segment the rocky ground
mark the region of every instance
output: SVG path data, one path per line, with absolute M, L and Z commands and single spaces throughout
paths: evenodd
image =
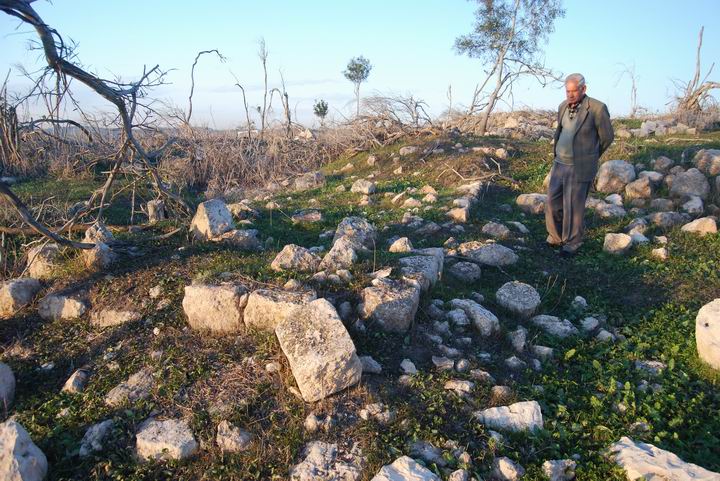
M 657 475 L 672 479 L 720 479 L 719 357 L 720 239 L 716 232 L 720 175 L 720 135 L 656 131 L 616 141 L 605 162 L 588 205 L 588 239 L 577 257 L 567 260 L 545 245 L 542 185 L 550 166 L 549 142 L 465 137 L 424 138 L 342 158 L 320 171 L 271 185 L 238 203 L 202 198 L 191 224 L 164 219 L 161 203 L 145 207 L 155 222 L 128 228 L 128 200 L 109 212 L 108 225 L 84 234 L 97 248 L 81 254 L 38 243 L 27 255 L 31 262 L 21 278 L 4 282 L 0 294 L 0 395 L 6 407 L 0 434 L 0 471 L 8 479 L 196 479 L 389 480 L 548 479 L 612 480 Z M 18 184 L 15 189 L 27 199 L 53 185 L 58 206 L 75 202 L 72 183 L 37 180 Z

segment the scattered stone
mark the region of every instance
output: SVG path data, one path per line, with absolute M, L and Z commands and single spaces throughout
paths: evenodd
M 294 184 L 295 191 L 302 191 L 322 187 L 326 184 L 326 180 L 322 172 L 318 171 L 314 171 L 303 174 L 299 176 L 295 179 Z
M 92 244 L 96 244 L 100 243 L 109 244 L 115 239 L 109 229 L 101 222 L 96 222 L 85 231 L 84 240 L 83 242 Z
M 507 406 L 503 406 L 486 409 L 475 413 L 475 417 L 482 423 L 490 428 L 500 430 L 518 432 L 543 428 L 543 420 L 540 405 L 535 401 L 524 401 Z
M 96 452 L 103 450 L 103 442 L 106 437 L 112 430 L 114 426 L 113 419 L 109 419 L 93 425 L 89 428 L 87 430 L 82 438 L 79 450 L 79 456 L 82 458 L 87 457 Z
M 604 329 L 601 329 L 597 334 L 595 337 L 596 340 L 600 342 L 610 342 L 615 341 L 615 335 Z
M 509 229 L 502 224 L 494 222 L 489 222 L 482 227 L 482 233 L 489 236 L 493 238 L 502 240 L 511 237 L 511 233 Z
M 494 459 L 492 472 L 494 479 L 500 481 L 518 481 L 525 473 L 524 468 L 507 457 L 502 457 Z
M 472 283 L 480 280 L 482 272 L 480 266 L 474 263 L 462 261 L 455 264 L 449 268 L 449 273 L 459 281 L 463 283 Z
M 191 328 L 197 330 L 207 330 L 218 333 L 227 333 L 238 332 L 242 329 L 243 319 L 243 312 L 248 300 L 247 289 L 243 286 L 229 283 L 216 286 L 212 285 L 193 284 L 184 288 L 185 293 L 182 303 L 183 308 Z
M 67 380 L 62 388 L 62 392 L 73 394 L 77 394 L 83 392 L 88 381 L 90 376 L 90 371 L 85 368 L 80 368 L 73 373 Z
M 359 448 L 353 447 L 353 452 L 343 458 L 339 455 L 337 445 L 318 441 L 313 441 L 306 445 L 303 451 L 304 460 L 290 469 L 290 481 L 359 481 L 362 473 L 363 459 L 359 452 Z
M 470 376 L 474 379 L 481 382 L 489 384 L 494 384 L 495 380 L 491 374 L 486 371 L 479 369 L 474 369 L 470 371 Z
M 453 309 L 446 314 L 447 319 L 456 327 L 462 327 L 470 325 L 470 321 L 467 316 L 464 310 L 460 309 Z
M 572 481 L 575 477 L 576 462 L 569 459 L 564 459 L 562 460 L 549 460 L 544 462 L 542 466 L 542 471 L 549 479 L 549 481 Z
M 392 422 L 396 419 L 397 414 L 395 411 L 388 408 L 382 403 L 374 403 L 370 404 L 367 404 L 364 408 L 359 411 L 359 416 L 364 420 L 368 420 L 373 419 L 381 424 L 388 424 Z
M 12 404 L 15 395 L 16 381 L 13 373 L 10 367 L 0 361 L 0 406 L 3 409 L 7 409 Z
M 512 345 L 515 350 L 520 353 L 524 351 L 527 337 L 527 329 L 521 326 L 514 331 L 510 331 L 508 334 L 508 337 Z
M 115 259 L 115 255 L 107 244 L 101 242 L 97 242 L 94 248 L 83 250 L 81 255 L 83 259 L 84 264 L 89 271 L 100 271 L 105 269 L 113 263 Z
M 151 419 L 142 424 L 136 436 L 136 452 L 138 457 L 142 459 L 167 460 L 180 460 L 189 458 L 197 452 L 199 446 L 193 435 L 191 430 L 186 421 L 179 419 L 170 419 L 162 421 Z
M 412 375 L 417 374 L 417 369 L 412 361 L 408 359 L 403 359 L 403 360 L 400 365 L 401 368 L 405 374 Z
M 610 446 L 609 451 L 611 456 L 617 464 L 625 470 L 628 480 L 634 480 L 639 478 L 646 479 L 689 480 L 701 480 L 714 481 L 720 479 L 720 473 L 712 472 L 692 463 L 687 463 L 671 452 L 658 448 L 654 445 L 635 441 L 628 437 L 623 437 L 618 441 Z
M 0 319 L 10 318 L 20 310 L 31 302 L 41 287 L 39 281 L 33 278 L 19 278 L 6 281 L 0 283 Z
M 47 458 L 41 450 L 35 445 L 24 427 L 11 418 L 0 425 L 0 479 L 11 481 L 40 481 L 44 479 L 48 470 Z
M 720 299 L 716 299 L 706 304 L 698 311 L 696 318 L 695 334 L 696 332 L 696 345 L 699 358 L 715 369 L 720 370 Z
M 704 212 L 704 207 L 702 199 L 696 196 L 692 196 L 689 200 L 682 205 L 682 210 L 688 214 L 694 216 L 700 215 Z
M 493 243 L 488 243 L 484 244 L 477 241 L 469 241 L 458 246 L 458 250 L 461 254 L 477 261 L 483 264 L 498 267 L 508 266 L 516 263 L 519 259 L 516 253 L 511 249 L 499 244 Z
M 411 241 L 406 237 L 401 237 L 392 243 L 389 248 L 389 252 L 397 253 L 408 252 L 412 252 L 413 248 Z
M 27 254 L 28 263 L 27 272 L 29 277 L 37 279 L 47 279 L 52 277 L 57 267 L 57 261 L 60 255 L 59 246 L 53 242 L 48 244 L 38 246 L 29 250 Z
M 627 184 L 625 188 L 625 196 L 627 200 L 638 199 L 648 199 L 652 197 L 653 191 L 653 185 L 650 179 L 645 176 Z
M 539 315 L 532 318 L 531 322 L 542 329 L 548 334 L 560 338 L 565 338 L 576 335 L 580 332 L 578 330 L 569 320 L 562 320 L 558 317 L 547 315 Z
M 651 165 L 653 169 L 661 173 L 665 173 L 674 165 L 674 161 L 665 156 L 661 156 L 651 161 Z
M 450 217 L 454 221 L 460 223 L 467 223 L 470 218 L 470 209 L 469 205 L 464 207 L 457 207 L 452 209 L 447 212 L 448 217 Z
M 376 185 L 374 182 L 363 179 L 359 179 L 353 183 L 351 188 L 351 192 L 355 193 L 359 193 L 363 194 L 368 195 L 372 194 L 376 192 Z
M 100 311 L 96 311 L 91 314 L 91 322 L 94 326 L 102 328 L 115 326 L 137 321 L 141 319 L 141 314 L 135 311 L 110 309 L 104 309 Z
M 698 234 L 701 236 L 708 234 L 713 234 L 717 233 L 717 225 L 715 219 L 711 217 L 704 217 L 695 220 L 686 224 L 681 227 L 681 230 L 685 232 L 690 232 Z
M 196 239 L 201 240 L 208 240 L 221 235 L 229 231 L 233 228 L 233 223 L 232 216 L 226 205 L 222 200 L 217 199 L 213 199 L 204 202 L 199 205 L 191 223 L 190 230 Z
M 643 371 L 651 376 L 659 376 L 665 370 L 666 366 L 664 363 L 657 361 L 653 361 L 635 360 L 635 369 L 638 370 Z
M 291 217 L 292 224 L 316 223 L 323 221 L 323 217 L 322 212 L 316 209 L 304 209 L 294 213 Z
M 516 198 L 516 203 L 523 212 L 530 214 L 542 214 L 544 213 L 547 196 L 546 194 L 533 193 L 529 194 L 522 194 Z
M 248 449 L 252 442 L 252 435 L 248 432 L 241 429 L 235 426 L 226 420 L 224 420 L 217 425 L 216 442 L 221 451 L 224 452 L 234 453 L 244 451 Z
M 634 166 L 623 160 L 610 160 L 601 164 L 598 170 L 596 184 L 596 188 L 599 192 L 608 193 L 618 193 L 622 192 L 627 184 L 635 180 L 636 176 Z
M 105 398 L 105 404 L 111 407 L 119 407 L 125 404 L 132 404 L 150 396 L 151 392 L 155 385 L 153 373 L 150 368 L 145 368 L 130 376 L 127 381 L 121 383 L 108 392 Z
M 432 356 L 432 361 L 435 367 L 440 370 L 453 370 L 455 366 L 455 361 L 446 357 Z
M 653 249 L 651 252 L 651 256 L 656 259 L 663 261 L 667 259 L 669 255 L 668 253 L 668 249 L 664 247 L 660 247 L 660 248 Z
M 581 328 L 583 332 L 588 333 L 594 331 L 599 325 L 599 320 L 593 317 L 586 317 L 580 321 Z
M 707 198 L 710 192 L 710 186 L 708 181 L 704 174 L 694 167 L 684 172 L 677 174 L 672 182 L 669 194 L 673 197 L 683 198 L 693 196 L 700 197 L 703 201 Z
M 304 247 L 293 244 L 288 244 L 279 252 L 272 262 L 270 266 L 274 271 L 292 270 L 300 272 L 314 272 L 318 269 L 321 259 Z
M 374 279 L 371 286 L 364 289 L 361 293 L 361 301 L 358 307 L 358 311 L 362 319 L 370 319 L 376 322 L 384 330 L 392 332 L 406 332 L 413 320 L 418 308 L 420 296 L 420 287 L 412 283 L 387 279 Z
M 534 345 L 532 348 L 532 353 L 536 356 L 543 361 L 547 361 L 553 358 L 554 352 L 552 348 L 544 346 L 538 345 Z
M 444 389 L 449 390 L 455 391 L 461 394 L 470 394 L 473 390 L 475 386 L 473 382 L 465 380 L 449 380 L 444 384 Z
M 463 469 L 457 469 L 448 476 L 447 481 L 470 481 L 470 474 L 467 470 Z M 468 462 L 464 464 L 469 464 Z
M 683 214 L 676 212 L 656 212 L 647 216 L 648 221 L 661 228 L 667 229 L 689 222 L 690 218 L 687 214 Z
M 370 374 L 382 374 L 382 366 L 375 360 L 370 356 L 360 356 L 360 359 L 362 367 L 362 372 Z
M 354 344 L 332 304 L 324 299 L 317 299 L 293 310 L 286 320 L 276 326 L 275 331 L 279 343 L 289 362 L 293 374 L 305 402 L 314 402 L 342 390 L 359 382 L 362 372 L 362 364 L 356 353 Z
M 466 299 L 454 299 L 449 302 L 452 309 L 462 309 L 478 330 L 482 336 L 489 336 L 498 331 L 500 327 L 498 318 L 493 313 L 486 309 L 481 305 L 474 301 Z
M 41 299 L 38 305 L 38 313 L 44 320 L 76 319 L 82 316 L 85 312 L 87 308 L 83 302 L 60 294 L 50 294 Z
M 631 236 L 621 233 L 608 233 L 605 237 L 603 248 L 605 252 L 615 255 L 624 255 L 630 250 L 633 242 Z
M 164 201 L 160 199 L 155 199 L 147 202 L 146 207 L 148 218 L 149 224 L 155 224 L 167 218 Z
M 389 465 L 385 465 L 370 481 L 442 481 L 439 477 L 426 468 L 419 464 L 411 458 L 407 456 L 402 456 Z
M 541 302 L 540 296 L 533 286 L 516 281 L 505 283 L 496 293 L 496 300 L 499 305 L 517 316 L 521 319 L 526 319 L 531 317 Z
M 257 289 L 249 295 L 243 314 L 243 318 L 246 326 L 267 331 L 274 331 L 277 325 L 285 321 L 294 308 L 300 305 L 305 304 L 316 299 L 316 295 L 314 291 L 290 291 L 267 289 Z
M 401 267 L 400 272 L 406 280 L 412 280 L 416 281 L 420 284 L 422 291 L 426 291 L 438 281 L 443 270 L 444 258 L 444 251 L 440 248 L 428 248 L 414 251 L 421 255 L 400 258 L 399 263 Z

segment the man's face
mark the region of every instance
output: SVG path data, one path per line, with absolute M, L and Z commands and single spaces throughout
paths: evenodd
M 565 85 L 567 103 L 571 104 L 575 104 L 580 102 L 586 90 L 586 86 L 578 87 L 577 81 L 570 80 Z

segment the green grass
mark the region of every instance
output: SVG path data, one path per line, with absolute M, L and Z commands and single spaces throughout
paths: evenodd
M 413 329 L 406 334 L 388 334 L 369 326 L 365 332 L 350 330 L 359 354 L 370 354 L 384 366 L 380 376 L 364 376 L 361 384 L 311 406 L 289 392 L 294 378 L 274 336 L 255 332 L 215 337 L 189 330 L 181 306 L 184 287 L 194 280 L 213 282 L 232 280 L 254 286 L 281 285 L 291 278 L 307 281 L 311 275 L 274 272 L 268 264 L 285 244 L 329 247 L 331 240 L 317 237 L 348 215 L 366 216 L 380 232 L 375 251 L 363 255 L 352 270 L 355 279 L 347 288 L 319 287 L 317 294 L 356 302 L 371 270 L 396 263 L 400 255 L 386 252 L 386 242 L 391 236 L 410 234 L 399 222 L 404 211 L 383 195 L 431 184 L 439 191 L 439 203 L 420 215 L 439 224 L 447 221 L 444 212 L 454 196 L 453 187 L 463 182 L 448 166 L 469 178 L 477 174 L 477 155 L 448 152 L 421 161 L 418 156 L 403 160 L 405 173 L 396 176 L 390 156 L 404 143 L 378 150 L 378 167 L 367 167 L 368 152 L 341 158 L 324 168 L 329 181 L 324 188 L 276 195 L 280 209 L 269 211 L 260 203 L 261 216 L 250 226 L 272 241 L 267 252 L 244 252 L 222 245 L 189 243 L 184 234 L 148 243 L 146 239 L 175 225 L 171 222 L 139 234 L 121 234 L 123 240 L 139 243 L 141 257 L 124 256 L 108 273 L 88 277 L 72 254 L 67 256 L 62 278 L 48 283 L 48 289 L 75 285 L 94 307 L 129 306 L 142 312 L 142 321 L 99 331 L 86 320 L 43 322 L 32 307 L 0 325 L 3 360 L 12 367 L 18 380 L 17 399 L 11 409 L 49 459 L 51 480 L 285 479 L 307 441 L 319 439 L 340 443 L 358 442 L 367 458 L 365 480 L 407 450 L 413 440 L 430 441 L 441 448 L 451 439 L 470 453 L 472 464 L 462 467 L 447 447 L 443 453 L 450 468 L 465 467 L 477 476 L 486 477 L 494 456 L 509 456 L 527 468 L 526 480 L 543 480 L 540 467 L 545 460 L 578 457 L 578 480 L 624 480 L 624 475 L 604 454 L 605 447 L 625 435 L 657 445 L 705 468 L 720 472 L 720 375 L 702 364 L 695 353 L 694 320 L 700 305 L 720 296 L 720 235 L 698 237 L 675 230 L 668 233 L 670 256 L 666 263 L 651 259 L 649 246 L 635 249 L 625 258 L 602 253 L 603 235 L 622 229 L 631 219 L 604 221 L 588 213 L 587 241 L 576 259 L 560 259 L 544 245 L 545 231 L 542 217 L 521 215 L 513 203 L 519 192 L 539 191 L 549 168 L 549 144 L 466 137 L 463 145 L 509 146 L 514 154 L 500 166 L 517 184 L 501 181 L 486 190 L 458 241 L 485 239 L 480 228 L 488 221 L 521 220 L 530 230 L 524 241 L 508 242 L 518 248 L 520 262 L 505 269 L 484 268 L 481 281 L 464 285 L 447 276 L 424 297 Z M 512 401 L 536 399 L 542 406 L 546 429 L 536 433 L 506 436 L 506 443 L 497 446 L 471 413 L 495 404 L 488 386 L 477 383 L 472 395 L 462 398 L 443 389 L 447 379 L 471 379 L 468 374 L 435 371 L 429 357 L 437 353 L 422 331 L 432 324 L 426 313 L 429 300 L 468 297 L 473 291 L 485 295 L 485 305 L 500 316 L 503 333 L 485 339 L 468 330 L 473 342 L 465 353 L 473 368 L 483 368 L 512 389 Z M 541 312 L 579 321 L 581 315 L 569 307 L 576 294 L 587 298 L 592 312 L 623 337 L 607 345 L 584 337 L 559 341 L 528 325 L 530 342 L 554 347 L 556 357 L 539 371 L 509 372 L 502 361 L 514 353 L 505 333 L 522 324 L 502 314 L 494 299 L 496 289 L 511 279 L 535 285 L 542 297 Z M 153 411 L 168 417 L 187 417 L 198 440 L 206 446 L 197 457 L 185 462 L 139 464 L 133 457 L 134 435 L 139 424 Z M 658 155 L 689 159 L 698 148 L 720 147 L 719 133 L 668 143 L 638 139 L 616 143 L 606 157 L 644 163 Z M 112 409 L 102 403 L 107 391 L 146 364 L 159 374 L 151 398 L 134 406 Z M 84 200 L 98 182 L 41 180 L 20 184 L 15 191 L 33 203 L 52 190 L 61 204 Z M 224 418 L 253 432 L 257 441 L 248 452 L 222 455 L 214 445 L 215 426 Z M 109 417 L 117 423 L 104 451 L 84 461 L 75 456 L 86 427 Z M 398 412 L 398 420 L 385 427 L 357 419 L 357 411 L 369 402 L 383 402 Z M 88 363 L 95 369 L 87 390 L 79 397 L 59 393 L 65 380 L 73 370 Z M 377 171 L 377 203 L 359 208 L 360 194 L 349 193 L 353 175 L 360 177 Z M 328 433 L 306 434 L 301 424 L 310 412 L 334 414 L 338 425 Z M 305 225 L 292 224 L 290 216 L 303 207 L 321 209 L 323 221 Z M 421 371 L 407 386 L 398 382 L 400 360 L 412 357 Z M 662 360 L 668 368 L 654 379 L 635 369 L 635 360 Z M 441 246 L 449 233 L 421 238 L 409 235 L 415 247 Z M 128 200 L 124 196 L 108 217 L 119 224 L 128 221 Z M 168 304 L 163 310 L 146 293 L 159 285 Z M 457 139 L 432 139 L 411 142 L 452 146 Z M 264 364 L 277 361 L 281 366 L 280 374 L 265 373 Z M 356 166 L 349 174 L 331 174 L 349 161 Z M 45 362 L 56 363 L 52 371 L 37 370 Z M 649 431 L 635 431 L 635 422 L 647 423 Z M 637 389 L 643 379 L 656 388 Z M 491 361 L 482 361 L 481 352 L 492 353 Z M 511 213 L 499 208 L 502 203 L 514 206 Z M 334 190 L 339 184 L 349 189 L 342 194 Z

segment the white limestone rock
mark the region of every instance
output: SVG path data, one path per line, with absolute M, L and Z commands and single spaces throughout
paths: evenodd
M 41 299 L 38 304 L 38 313 L 44 320 L 76 319 L 81 317 L 88 308 L 82 301 L 60 294 L 50 294 Z
M 247 290 L 244 286 L 228 283 L 219 285 L 193 284 L 184 288 L 185 295 L 182 302 L 183 308 L 191 328 L 197 330 L 205 330 L 217 333 L 226 333 L 239 332 L 243 325 L 243 312 L 248 300 Z
M 315 291 L 290 291 L 270 289 L 257 289 L 249 295 L 243 314 L 243 318 L 246 326 L 267 331 L 274 331 L 275 327 L 285 321 L 290 313 L 298 306 L 307 303 L 317 298 Z
M 12 404 L 15 395 L 16 381 L 13 373 L 10 367 L 6 364 L 0 362 L 0 408 L 4 408 L 8 407 Z
M 279 252 L 270 265 L 271 269 L 277 271 L 291 270 L 301 272 L 313 272 L 317 271 L 321 259 L 316 255 L 304 247 L 293 244 L 288 244 Z
M 354 446 L 351 452 L 344 455 L 338 452 L 337 444 L 332 444 L 321 441 L 314 441 L 307 444 L 303 451 L 304 460 L 290 469 L 290 481 L 360 481 L 364 460 L 358 448 Z
M 561 460 L 549 460 L 544 462 L 542 466 L 542 471 L 549 479 L 549 481 L 572 481 L 575 477 L 576 461 L 569 459 L 563 459 Z
M 461 255 L 469 257 L 485 265 L 500 267 L 508 266 L 516 263 L 519 259 L 518 255 L 511 249 L 500 244 L 494 243 L 483 243 L 476 241 L 471 241 L 458 245 L 458 251 Z
M 199 446 L 190 428 L 185 420 L 177 419 L 170 419 L 162 421 L 151 419 L 142 424 L 136 436 L 136 455 L 141 459 L 168 460 L 180 460 L 189 458 L 198 451 Z
M 11 418 L 0 425 L 0 479 L 7 481 L 40 481 L 44 479 L 48 470 L 47 458 L 41 450 L 35 445 L 24 427 Z
M 410 326 L 418 309 L 421 287 L 415 283 L 386 279 L 374 279 L 371 286 L 364 289 L 361 293 L 361 301 L 357 308 L 361 319 L 375 321 L 384 330 L 392 332 L 405 332 Z
M 547 195 L 538 193 L 532 193 L 530 194 L 522 194 L 517 197 L 516 203 L 522 211 L 528 214 L 543 214 L 545 210 L 545 206 Z
M 498 304 L 512 313 L 521 319 L 526 319 L 533 315 L 535 311 L 541 303 L 541 299 L 539 294 L 533 286 L 517 281 L 513 281 L 504 284 L 496 293 L 496 299 Z
M 91 315 L 91 322 L 94 326 L 102 328 L 116 326 L 137 321 L 141 318 L 141 314 L 135 311 L 129 310 L 108 309 L 110 308 L 98 311 L 94 311 Z
M 468 299 L 454 299 L 449 302 L 452 309 L 462 309 L 482 336 L 489 336 L 499 331 L 500 327 L 498 318 L 491 312 L 476 302 Z
M 82 458 L 90 456 L 93 452 L 103 451 L 103 442 L 106 437 L 112 430 L 114 426 L 113 419 L 109 419 L 93 425 L 87 429 L 81 441 L 79 452 L 79 456 Z
M 615 255 L 624 255 L 629 251 L 633 244 L 632 237 L 623 233 L 608 233 L 605 237 L 603 246 L 603 250 L 608 253 Z
M 622 437 L 619 441 L 611 445 L 609 449 L 611 456 L 618 465 L 624 469 L 628 480 L 645 479 L 661 480 L 714 481 L 720 480 L 720 473 L 712 472 L 697 465 L 685 462 L 675 454 L 646 443 L 633 441 L 630 437 Z
M 493 472 L 493 479 L 500 481 L 517 481 L 524 476 L 525 472 L 524 468 L 507 457 L 499 457 L 494 460 L 492 474 Z
M 211 199 L 198 205 L 197 211 L 191 222 L 190 231 L 197 240 L 208 240 L 221 235 L 233 229 L 234 224 L 231 214 L 226 205 L 222 200 L 216 199 Z
M 216 436 L 216 443 L 223 453 L 224 452 L 234 453 L 244 451 L 248 449 L 252 443 L 252 435 L 248 432 L 241 429 L 235 426 L 226 420 L 223 420 L 218 424 Z
M 495 407 L 476 412 L 474 415 L 481 423 L 492 429 L 516 432 L 529 431 L 543 428 L 543 419 L 540 405 L 535 401 L 524 401 L 505 406 Z
M 19 278 L 6 281 L 0 283 L 0 319 L 6 319 L 12 317 L 21 309 L 29 304 L 33 299 L 41 287 L 39 281 L 33 278 Z
M 562 320 L 558 317 L 547 315 L 539 315 L 531 318 L 530 322 L 540 328 L 548 334 L 555 337 L 562 338 L 578 335 L 579 333 L 578 329 L 568 320 Z
M 275 330 L 280 346 L 287 358 L 303 398 L 307 402 L 313 402 L 324 398 L 359 382 L 362 372 L 362 364 L 356 353 L 355 347 L 350 337 L 334 307 L 326 299 L 318 299 L 293 310 L 286 320 L 278 325 Z
M 29 250 L 27 254 L 28 263 L 27 272 L 29 277 L 37 279 L 48 279 L 52 277 L 57 267 L 57 263 L 60 253 L 58 245 L 54 243 L 48 243 L 50 244 L 37 246 Z
M 689 232 L 697 234 L 701 236 L 709 234 L 713 234 L 717 233 L 717 224 L 714 218 L 710 217 L 703 217 L 690 222 L 682 226 L 681 230 L 685 232 Z
M 716 299 L 706 304 L 698 311 L 696 318 L 696 324 L 695 328 L 696 334 L 696 344 L 698 355 L 701 359 L 715 369 L 720 370 L 720 299 Z
M 623 160 L 610 160 L 601 164 L 598 170 L 596 184 L 597 191 L 605 193 L 621 193 L 627 184 L 635 180 L 636 176 L 634 167 L 629 163 Z
M 109 391 L 105 398 L 105 404 L 111 407 L 118 407 L 127 404 L 132 404 L 150 396 L 151 392 L 155 385 L 155 381 L 153 371 L 149 368 L 145 368 L 130 376 L 127 381 L 122 382 L 118 385 Z
M 389 465 L 385 465 L 370 481 L 442 481 L 439 477 L 423 466 L 419 464 L 414 460 L 407 456 L 402 456 Z

